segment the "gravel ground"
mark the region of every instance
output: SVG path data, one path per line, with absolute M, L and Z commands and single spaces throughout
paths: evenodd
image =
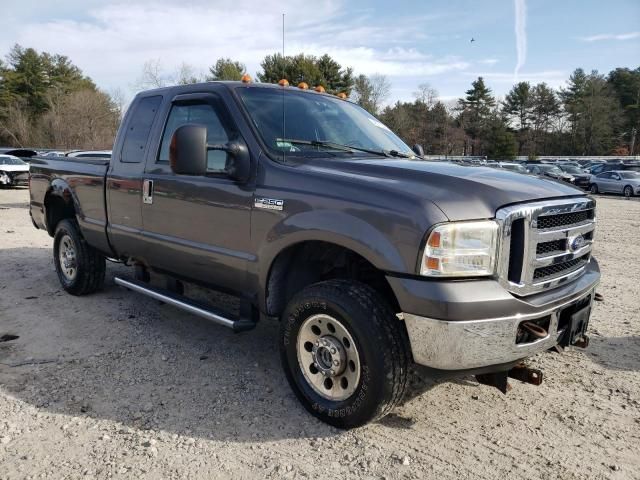
M 590 329 L 591 343 L 589 350 L 537 356 L 531 362 L 546 373 L 540 388 L 512 381 L 513 389 L 506 396 L 469 378 L 446 382 L 425 380 L 415 386 L 412 397 L 385 420 L 348 433 L 326 426 L 307 414 L 294 398 L 281 371 L 276 345 L 277 325 L 264 321 L 254 331 L 237 334 L 114 285 L 113 276 L 126 268 L 109 263 L 104 291 L 81 299 L 65 294 L 60 287 L 52 264 L 51 240 L 45 232 L 34 229 L 28 217 L 26 189 L 0 190 L 0 336 L 11 334 L 20 338 L 0 343 L 0 479 L 33 478 L 352 478 L 523 479 L 640 478 L 640 271 L 639 264 L 640 202 L 599 196 L 596 254 L 604 274 L 599 290 L 606 300 L 596 305 Z

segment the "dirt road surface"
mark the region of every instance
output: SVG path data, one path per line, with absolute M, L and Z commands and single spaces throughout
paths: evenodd
M 28 216 L 26 189 L 0 190 L 0 334 L 20 337 L 0 343 L 0 479 L 45 478 L 246 478 L 583 479 L 640 479 L 640 202 L 599 196 L 596 254 L 604 274 L 599 290 L 606 300 L 596 305 L 590 328 L 591 344 L 589 350 L 537 356 L 531 362 L 546 373 L 540 388 L 515 382 L 508 396 L 466 377 L 453 381 L 425 381 L 416 387 L 413 397 L 384 421 L 347 433 L 325 425 L 308 415 L 295 399 L 281 371 L 276 343 L 277 325 L 264 321 L 255 330 L 238 335 L 113 284 L 114 274 L 127 272 L 124 266 L 109 263 L 104 291 L 87 297 L 73 297 L 62 291 L 53 268 L 50 237 L 33 228 Z

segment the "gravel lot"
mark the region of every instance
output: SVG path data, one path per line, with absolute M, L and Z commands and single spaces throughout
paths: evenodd
M 54 273 L 49 235 L 33 228 L 28 216 L 26 189 L 0 190 L 0 337 L 10 334 L 20 338 L 0 343 L 0 479 L 35 478 L 436 478 L 526 479 L 640 478 L 640 213 L 640 202 L 599 196 L 596 254 L 604 274 L 599 290 L 606 300 L 596 305 L 590 329 L 591 346 L 588 350 L 538 356 L 531 361 L 546 374 L 540 388 L 512 381 L 513 390 L 506 396 L 467 377 L 448 382 L 426 380 L 416 384 L 413 397 L 382 422 L 345 433 L 316 421 L 297 403 L 281 372 L 276 343 L 277 325 L 264 322 L 251 332 L 237 334 L 114 285 L 113 276 L 126 268 L 108 263 L 106 287 L 101 293 L 79 298 L 64 294 Z

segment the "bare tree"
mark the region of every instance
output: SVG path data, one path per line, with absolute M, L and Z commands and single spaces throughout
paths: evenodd
M 39 129 L 45 137 L 48 145 L 60 148 L 104 149 L 111 148 L 120 119 L 120 112 L 118 107 L 106 93 L 89 89 L 85 89 L 65 95 L 51 97 L 49 111 L 40 118 Z
M 183 61 L 178 68 L 174 77 L 173 82 L 178 85 L 184 85 L 189 84 L 198 83 L 203 81 L 202 74 L 198 74 L 193 66 Z
M 32 134 L 33 130 L 29 117 L 28 112 L 23 102 L 15 101 L 9 104 L 0 115 L 0 134 L 11 139 L 11 143 L 16 146 L 21 147 L 28 145 L 32 142 Z
M 384 102 L 389 98 L 391 90 L 391 85 L 387 77 L 381 74 L 374 74 L 369 77 L 369 81 L 371 88 L 371 102 L 376 113 L 380 112 L 381 109 Z
M 156 59 L 151 59 L 146 61 L 143 66 L 141 75 L 134 84 L 134 90 L 144 90 L 154 88 L 160 88 L 167 85 L 167 79 L 162 74 L 162 66 L 160 58 Z
M 432 87 L 427 83 L 423 83 L 418 86 L 418 91 L 414 92 L 414 96 L 418 102 L 422 103 L 427 106 L 430 110 L 435 104 L 438 100 L 439 95 L 436 89 Z

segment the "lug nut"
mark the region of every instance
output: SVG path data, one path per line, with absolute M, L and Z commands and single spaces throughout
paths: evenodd
M 334 366 L 338 366 L 339 365 L 339 361 L 338 360 L 334 360 L 334 363 L 333 361 Z
M 336 354 L 337 350 L 335 348 L 331 348 L 331 354 Z

